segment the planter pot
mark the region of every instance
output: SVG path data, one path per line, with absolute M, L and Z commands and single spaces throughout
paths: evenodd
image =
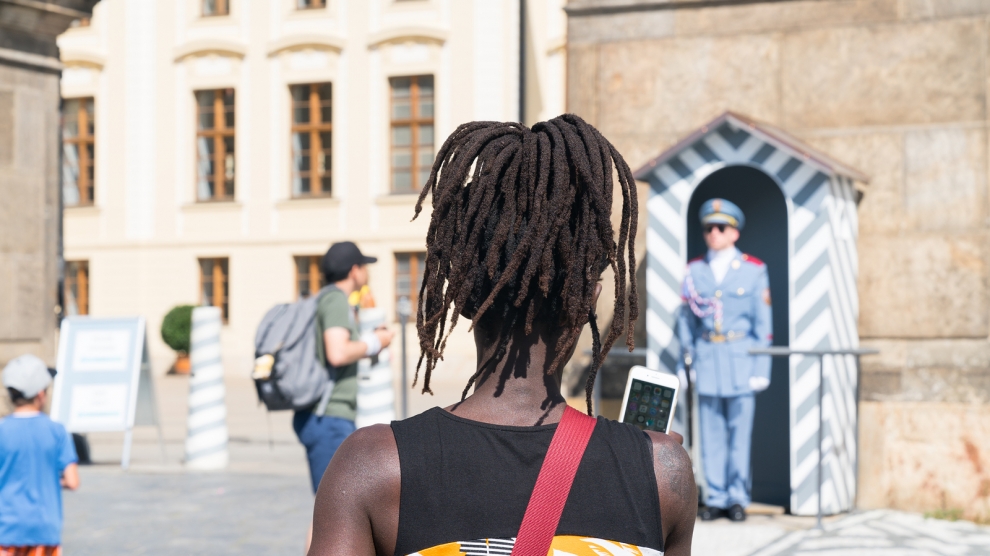
M 191 368 L 191 362 L 188 354 L 178 352 L 176 360 L 172 367 L 169 374 L 189 375 Z

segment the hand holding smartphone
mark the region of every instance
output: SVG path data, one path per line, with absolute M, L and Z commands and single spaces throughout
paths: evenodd
M 652 370 L 642 366 L 635 366 L 630 369 L 620 412 L 620 421 L 631 424 L 641 429 L 669 433 L 676 404 L 679 381 L 675 375 Z

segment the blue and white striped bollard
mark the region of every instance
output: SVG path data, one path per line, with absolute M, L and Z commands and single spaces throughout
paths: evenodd
M 229 462 L 228 445 L 228 432 L 226 424 L 225 388 L 223 378 L 220 337 L 222 322 L 220 309 L 216 307 L 197 307 L 192 312 L 190 393 L 189 397 L 185 464 L 187 468 L 204 470 L 223 469 Z

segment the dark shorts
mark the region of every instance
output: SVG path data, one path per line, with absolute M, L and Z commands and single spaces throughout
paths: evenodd
M 310 411 L 298 411 L 294 413 L 293 428 L 301 442 L 305 446 L 310 469 L 313 492 L 316 492 L 324 472 L 337 449 L 346 438 L 356 430 L 355 423 L 349 420 L 337 417 L 317 416 Z

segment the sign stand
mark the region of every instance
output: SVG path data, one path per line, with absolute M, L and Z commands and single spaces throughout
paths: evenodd
M 126 469 L 130 466 L 134 426 L 156 426 L 163 462 L 167 460 L 163 436 L 150 368 L 144 317 L 111 318 L 70 317 L 62 320 L 57 363 L 58 373 L 55 380 L 51 408 L 51 418 L 63 424 L 69 432 L 124 432 L 121 466 Z
M 154 385 L 151 376 L 151 368 L 146 336 L 143 336 L 142 360 L 138 385 L 137 402 L 134 426 L 155 426 L 163 463 L 167 462 L 167 458 L 162 428 L 158 415 L 157 398 L 155 394 Z M 124 446 L 122 457 L 122 468 L 127 469 L 129 465 L 131 450 L 133 425 L 125 431 Z

